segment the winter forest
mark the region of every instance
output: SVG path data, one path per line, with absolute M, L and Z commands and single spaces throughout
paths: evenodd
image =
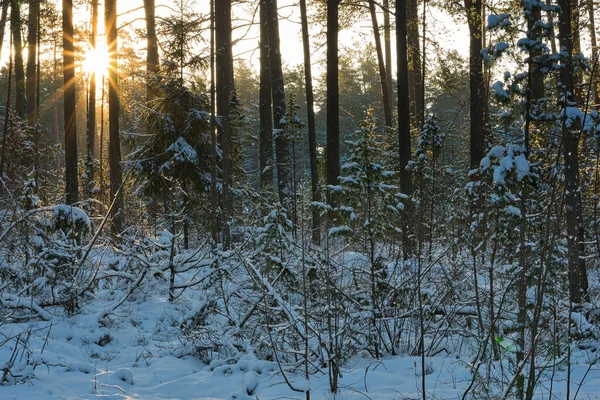
M 600 1 L 594 0 L 102 0 L 0 0 L 0 399 L 391 399 L 600 399 L 600 179 Z

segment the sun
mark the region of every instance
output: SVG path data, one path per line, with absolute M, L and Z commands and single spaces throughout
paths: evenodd
M 97 47 L 96 49 L 91 48 L 86 52 L 82 65 L 83 71 L 90 74 L 95 73 L 100 76 L 105 74 L 109 66 L 109 57 L 106 49 L 101 47 Z

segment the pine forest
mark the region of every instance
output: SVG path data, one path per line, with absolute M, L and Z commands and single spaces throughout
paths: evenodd
M 259 400 L 599 399 L 600 391 L 600 0 L 0 0 L 0 399 L 198 399 Z

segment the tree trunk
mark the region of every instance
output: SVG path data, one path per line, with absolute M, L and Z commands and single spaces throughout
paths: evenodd
M 232 140 L 232 131 L 230 121 L 230 100 L 234 89 L 233 84 L 233 65 L 231 27 L 231 0 L 217 0 L 215 4 L 215 27 L 216 49 L 216 67 L 217 71 L 216 84 L 216 96 L 217 114 L 221 117 L 218 126 L 218 136 L 221 140 L 223 167 L 222 204 L 223 238 L 223 247 L 226 251 L 230 246 L 230 231 L 229 227 L 232 210 L 231 188 L 232 182 L 232 158 L 231 154 Z
M 485 133 L 484 128 L 485 104 L 488 100 L 484 97 L 485 92 L 482 67 L 482 21 L 481 14 L 482 4 L 481 0 L 464 0 L 470 37 L 469 63 L 470 83 L 470 161 L 471 170 L 479 168 L 480 161 L 484 157 L 485 147 Z
M 581 54 L 580 25 L 580 12 L 579 8 L 581 5 L 579 0 L 571 0 L 571 19 L 572 41 L 572 55 L 577 55 Z M 574 99 L 578 104 L 582 104 L 584 100 L 584 89 L 582 84 L 583 78 L 583 68 L 573 68 L 574 80 L 573 91 L 574 89 Z
M 594 3 L 592 0 L 588 0 L 587 3 L 588 13 L 590 22 L 589 23 L 590 34 L 591 38 L 592 53 L 598 60 L 600 57 L 600 49 L 598 48 L 596 28 L 594 7 Z M 598 70 L 598 63 L 596 63 L 596 69 L 594 77 L 594 82 L 592 85 L 593 93 L 594 105 L 596 109 L 600 109 L 600 78 Z
M 53 64 L 52 83 L 57 87 L 60 79 L 59 68 L 59 62 L 58 49 L 59 45 L 58 41 L 55 36 L 53 43 Z M 54 101 L 52 106 L 53 110 L 53 144 L 58 145 L 60 144 L 60 131 L 59 124 L 60 126 L 59 115 L 59 106 L 57 101 Z M 56 157 L 55 166 L 56 170 L 61 170 L 62 158 L 60 157 Z
M 12 0 L 11 7 L 11 28 L 13 37 L 14 55 L 15 94 L 15 111 L 18 116 L 23 119 L 26 117 L 27 111 L 27 104 L 25 91 L 26 87 L 23 54 L 21 28 L 22 23 L 20 9 L 21 5 L 19 0 Z
M 155 0 L 144 0 L 144 5 L 146 26 L 147 44 L 146 67 L 147 76 L 146 79 L 146 97 L 147 101 L 153 100 L 156 96 L 156 89 L 152 84 L 151 80 L 152 76 L 159 73 L 159 63 L 158 42 L 156 32 L 155 5 Z
M 260 0 L 260 82 L 259 105 L 259 123 L 260 153 L 259 157 L 260 169 L 260 186 L 261 190 L 272 188 L 273 182 L 273 155 L 272 140 L 273 136 L 272 131 L 273 127 L 271 93 L 272 95 L 269 53 L 268 21 L 266 11 L 266 0 Z
M 555 11 L 547 10 L 546 14 L 547 20 L 550 25 L 550 45 L 552 54 L 558 54 L 556 43 L 557 38 L 556 33 L 554 17 Z M 561 93 L 560 86 L 559 88 L 560 77 L 555 74 L 554 77 L 555 98 L 557 103 L 560 103 Z M 547 5 L 552 5 L 552 0 L 547 0 Z
M 277 0 L 266 0 L 266 9 L 269 43 L 269 54 L 271 78 L 273 108 L 274 128 L 273 135 L 275 142 L 275 147 L 277 171 L 278 193 L 279 200 L 282 205 L 287 211 L 294 221 L 292 196 L 293 196 L 292 154 L 290 141 L 286 132 L 286 104 L 280 47 L 279 26 Z
M 529 72 L 531 76 L 529 88 L 530 92 L 530 99 L 533 105 L 536 101 L 544 96 L 544 85 L 543 74 L 537 61 L 537 58 L 542 54 L 541 49 L 534 47 L 529 55 L 530 59 L 529 68 Z M 541 39 L 542 29 L 536 22 L 541 20 L 541 8 L 537 5 L 533 5 L 533 2 L 530 2 L 531 6 L 530 14 L 527 14 L 528 34 L 528 38 L 535 41 Z M 534 112 L 533 108 L 530 109 Z
M 407 0 L 396 0 L 396 24 L 397 44 L 397 81 L 398 103 L 398 150 L 399 162 L 400 184 L 401 192 L 409 196 L 412 196 L 412 179 L 410 171 L 407 168 L 411 155 L 410 124 L 409 87 L 409 70 L 407 40 Z M 412 248 L 409 237 L 412 231 L 410 224 L 410 207 L 407 208 L 403 216 L 404 246 L 404 256 L 407 257 Z
M 73 15 L 73 4 L 72 0 L 63 0 L 63 62 L 64 108 L 65 146 L 65 170 L 66 192 L 66 200 L 67 204 L 72 204 L 78 202 L 78 194 L 77 145 L 76 112 L 76 100 L 74 58 Z
M 369 7 L 373 29 L 374 39 L 376 45 L 376 49 L 382 93 L 386 130 L 392 127 L 392 118 L 391 103 L 389 93 L 387 75 L 384 59 L 383 50 L 381 43 L 381 39 L 374 0 L 369 0 Z
M 36 122 L 39 122 L 40 115 L 41 93 L 41 63 L 40 59 L 41 51 L 41 15 L 38 9 L 37 16 L 37 21 L 36 25 L 37 29 L 36 36 L 36 69 L 35 67 L 36 78 L 35 99 L 36 97 L 35 112 Z M 40 196 L 42 203 L 47 203 L 47 197 L 45 189 L 44 191 L 45 176 L 38 166 L 39 162 L 39 147 L 48 143 L 40 140 L 44 138 L 40 134 L 39 127 L 36 126 L 35 137 L 35 149 L 36 147 L 35 155 L 36 159 L 35 164 L 35 177 L 36 187 Z
M 7 95 L 5 110 L 3 129 L 2 139 L 2 143 L 0 151 L 0 179 L 4 179 L 4 166 L 6 162 L 6 147 L 8 136 L 9 131 L 10 115 L 12 83 L 13 67 L 13 61 L 12 57 L 9 57 L 8 77 L 7 88 Z M 12 52 L 12 31 L 11 33 L 11 40 L 9 46 L 11 54 Z
M 422 84 L 421 67 L 422 64 L 420 50 L 419 29 L 418 0 L 407 0 L 407 31 L 409 70 L 409 95 L 412 119 L 415 128 L 420 129 L 424 122 L 421 120 L 423 99 L 424 96 Z
M 218 193 L 217 190 L 217 163 L 218 165 L 217 150 L 216 123 L 215 84 L 215 13 L 214 4 L 216 0 L 210 0 L 210 7 L 211 22 L 210 31 L 210 113 L 211 165 L 211 209 L 213 216 L 211 227 L 212 238 L 215 245 L 219 242 L 220 225 Z
M 562 128 L 564 151 L 565 173 L 565 196 L 567 231 L 567 249 L 569 272 L 570 303 L 580 303 L 588 300 L 588 283 L 585 256 L 585 238 L 582 220 L 582 205 L 580 191 L 579 164 L 578 155 L 579 131 L 568 127 L 564 120 Z M 564 95 L 567 92 L 574 93 L 574 71 L 572 53 L 573 49 L 572 26 L 572 6 L 570 0 L 561 0 L 557 2 L 561 9 L 559 24 L 559 39 L 561 48 L 565 49 L 567 56 L 564 67 L 560 69 L 560 79 L 564 89 L 563 94 L 565 98 L 563 108 L 568 107 L 572 97 Z
M 109 58 L 109 72 L 108 76 L 109 84 L 108 93 L 109 111 L 109 147 L 110 191 L 110 200 L 115 202 L 112 211 L 112 231 L 114 235 L 118 235 L 122 230 L 125 222 L 122 180 L 120 138 L 119 125 L 120 107 L 118 73 L 117 14 L 117 0 L 105 0 L 105 28 Z
M 37 124 L 38 120 L 38 109 L 37 111 L 38 99 L 37 93 L 38 85 L 38 61 L 37 57 L 38 53 L 38 43 L 39 19 L 40 9 L 39 0 L 30 0 L 29 5 L 28 36 L 27 40 L 28 46 L 28 57 L 26 71 L 27 76 L 26 85 L 27 113 L 28 125 L 31 130 L 34 147 L 33 172 L 36 191 L 39 190 L 39 179 L 38 154 L 39 136 Z
M 146 27 L 146 37 L 147 41 L 146 50 L 146 101 L 149 108 L 153 107 L 152 101 L 158 96 L 156 85 L 154 83 L 154 78 L 159 72 L 159 63 L 158 42 L 156 34 L 155 0 L 144 0 L 144 7 Z M 156 205 L 152 205 L 151 210 L 155 220 L 158 212 Z M 187 235 L 187 230 L 184 228 L 184 234 Z M 211 9 L 211 25 L 213 13 Z M 214 130 L 211 130 L 211 139 Z M 213 51 L 213 47 L 211 47 L 211 56 Z M 211 72 L 213 67 L 211 63 Z M 211 113 L 211 120 L 213 116 Z
M 327 185 L 337 185 L 340 172 L 340 136 L 339 115 L 340 111 L 339 96 L 339 83 L 338 79 L 339 75 L 338 37 L 339 23 L 338 19 L 339 7 L 339 0 L 327 0 L 327 75 L 326 79 L 327 93 L 327 144 L 326 151 Z M 328 203 L 335 206 L 335 199 L 330 190 L 328 190 Z
M 105 191 L 104 160 L 104 147 L 105 139 L 104 141 L 105 119 L 105 112 L 106 92 L 105 88 L 106 84 L 106 80 L 103 76 L 101 86 L 101 98 L 100 113 L 100 117 L 99 148 L 99 185 L 101 194 L 104 198 Z
M 36 99 L 37 79 L 37 41 L 39 10 L 39 0 L 31 0 L 29 4 L 28 41 L 27 81 L 26 84 L 27 109 L 28 121 L 28 125 L 31 127 L 35 126 L 37 122 L 37 103 Z
M 386 75 L 386 79 L 388 84 L 388 88 L 390 103 L 390 108 L 393 109 L 393 94 L 392 63 L 391 40 L 391 30 L 389 0 L 383 0 L 384 24 L 384 41 L 385 55 Z
M 426 72 L 426 66 L 427 60 L 426 55 L 426 22 L 427 0 L 423 0 L 422 23 L 422 39 L 421 64 L 419 68 L 420 72 L 420 86 L 419 99 L 420 103 L 417 109 L 420 123 L 419 128 L 420 130 L 425 123 L 425 94 Z
M 319 188 L 319 180 L 316 137 L 316 130 L 314 106 L 314 98 L 312 80 L 311 60 L 309 36 L 307 11 L 306 0 L 300 0 L 300 4 L 303 46 L 305 81 L 305 85 L 307 108 L 308 136 L 312 198 L 313 202 L 321 202 L 321 196 Z M 312 207 L 312 241 L 317 244 L 320 242 L 320 210 L 316 207 Z
M 94 69 L 90 74 L 89 82 L 88 109 L 86 132 L 87 142 L 87 149 L 86 172 L 88 179 L 87 185 L 88 197 L 91 198 L 93 194 L 94 180 L 94 157 L 96 126 L 96 75 Z M 98 0 L 92 0 L 92 17 L 90 43 L 92 50 L 96 49 L 97 28 L 98 14 Z
M 1 59 L 3 44 L 4 40 L 5 30 L 7 19 L 9 1 L 8 0 L 4 0 L 4 1 L 2 5 L 2 10 L 0 16 L 0 59 Z

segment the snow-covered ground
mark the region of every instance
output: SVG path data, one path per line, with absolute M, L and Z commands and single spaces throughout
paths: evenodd
M 302 399 L 305 394 L 292 391 L 285 382 L 275 362 L 258 360 L 252 354 L 231 360 L 213 360 L 208 366 L 195 356 L 184 356 L 180 330 L 176 322 L 181 314 L 183 298 L 170 303 L 165 296 L 149 296 L 143 300 L 124 304 L 108 326 L 99 325 L 98 315 L 107 305 L 99 300 L 85 306 L 80 314 L 72 317 L 58 316 L 51 322 L 21 323 L 6 323 L 0 326 L 0 343 L 5 342 L 0 349 L 0 367 L 12 361 L 14 375 L 28 376 L 19 384 L 0 386 L 0 399 L 153 399 Z M 421 399 L 421 359 L 417 357 L 394 357 L 381 360 L 353 358 L 343 370 L 339 393 L 335 397 L 330 393 L 327 374 L 311 376 L 311 399 Z M 466 357 L 427 357 L 427 399 L 460 399 L 471 379 L 472 367 Z M 582 399 L 600 399 L 600 367 L 590 366 L 597 355 L 579 351 L 573 354 L 571 397 Z M 565 398 L 567 371 L 549 368 L 535 398 Z M 289 376 L 299 388 L 306 385 L 301 376 Z M 501 374 L 501 368 L 498 364 L 491 376 Z M 15 348 L 16 336 L 20 336 L 17 353 Z

